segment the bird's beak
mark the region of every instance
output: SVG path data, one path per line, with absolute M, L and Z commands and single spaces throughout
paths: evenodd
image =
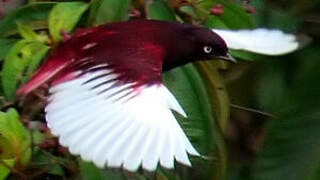
M 228 61 L 233 63 L 237 63 L 236 59 L 232 57 L 230 53 L 226 53 L 228 54 L 225 56 L 218 56 L 217 58 L 219 59 Z

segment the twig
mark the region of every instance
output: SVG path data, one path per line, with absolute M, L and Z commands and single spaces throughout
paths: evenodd
M 275 118 L 277 117 L 273 115 L 273 114 L 261 111 L 262 110 L 258 110 L 251 108 L 249 108 L 234 104 L 230 104 L 231 107 L 237 109 L 250 112 L 257 114 L 258 114 L 268 117 Z

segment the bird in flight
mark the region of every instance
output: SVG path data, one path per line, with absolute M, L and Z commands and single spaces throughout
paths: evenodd
M 228 52 L 228 48 L 245 50 L 262 54 L 275 55 L 287 53 L 295 50 L 298 46 L 294 36 L 277 30 L 268 30 L 264 29 L 235 31 L 212 29 L 179 23 L 150 20 L 135 20 L 131 21 L 114 23 L 77 30 L 71 37 L 67 39 L 54 50 L 30 81 L 18 90 L 18 95 L 26 95 L 45 83 L 50 83 L 49 96 L 45 110 L 47 124 L 52 133 L 59 137 L 60 144 L 68 148 L 72 154 L 81 156 L 84 160 L 93 162 L 97 167 L 120 167 L 129 171 L 135 171 L 140 167 L 145 170 L 154 171 L 159 164 L 166 168 L 173 169 L 175 161 L 185 165 L 191 166 L 188 155 L 200 156 L 199 152 L 194 148 L 181 128 L 172 112 L 175 111 L 186 118 L 187 115 L 174 96 L 165 86 L 162 82 L 162 72 L 191 62 L 212 59 L 221 59 L 231 62 L 235 62 Z

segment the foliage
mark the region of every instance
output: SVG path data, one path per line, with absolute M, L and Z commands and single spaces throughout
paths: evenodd
M 0 22 L 0 58 L 2 64 L 1 77 L 0 105 L 2 112 L 0 112 L 0 179 L 13 178 L 69 178 L 92 179 L 124 179 L 128 177 L 135 179 L 149 179 L 151 174 L 140 173 L 130 174 L 99 169 L 93 165 L 69 154 L 50 133 L 45 124 L 43 109 L 46 94 L 41 88 L 26 98 L 16 97 L 16 89 L 28 80 L 37 69 L 49 52 L 77 28 L 101 25 L 101 24 L 138 18 L 142 18 L 200 24 L 209 28 L 242 29 L 249 29 L 260 26 L 275 27 L 289 31 L 310 33 L 315 40 L 304 49 L 293 54 L 275 58 L 262 56 L 240 51 L 231 51 L 232 55 L 242 60 L 238 65 L 231 66 L 223 62 L 215 61 L 199 62 L 174 69 L 165 73 L 163 79 L 165 83 L 178 99 L 188 115 L 188 121 L 178 116 L 179 122 L 188 136 L 204 158 L 192 158 L 193 168 L 188 168 L 177 164 L 175 171 L 159 168 L 152 177 L 159 179 L 214 179 L 218 180 L 231 179 L 318 179 L 320 175 L 320 147 L 319 138 L 320 86 L 318 82 L 320 64 L 317 60 L 320 56 L 319 35 L 319 24 L 310 17 L 316 16 L 317 8 L 320 4 L 315 1 L 268 2 L 252 0 L 250 5 L 247 1 L 235 0 L 231 1 L 215 0 L 133 0 L 52 1 L 33 0 L 7 14 Z M 262 112 L 239 106 L 237 104 L 248 107 L 258 107 Z M 307 22 L 310 28 L 302 29 Z M 302 37 L 304 43 L 308 38 Z
M 90 13 L 89 18 L 89 25 L 98 25 L 110 22 L 121 21 L 127 20 L 128 19 L 128 15 L 129 9 L 131 5 L 131 0 L 93 0 L 91 3 Z
M 3 87 L 4 95 L 8 100 L 13 100 L 15 97 L 15 92 L 18 86 L 19 81 L 30 77 L 42 60 L 49 48 L 44 44 L 40 42 L 36 41 L 30 41 L 25 39 L 19 41 L 12 47 L 7 55 L 3 64 L 2 75 L 2 83 Z M 23 76 L 24 73 L 24 78 Z
M 31 156 L 31 139 L 30 134 L 25 128 L 19 119 L 18 113 L 14 109 L 10 109 L 7 113 L 0 112 L 0 135 L 1 133 L 0 140 L 1 153 L 0 170 L 0 178 L 2 179 L 6 177 L 12 168 L 16 166 L 23 166 L 27 164 L 30 160 Z
M 49 15 L 48 21 L 49 27 L 48 27 L 50 34 L 52 37 L 53 41 L 58 42 L 62 40 L 61 34 L 62 30 L 68 33 L 73 29 L 83 13 L 85 12 L 89 5 L 85 3 L 79 2 L 67 2 L 65 3 L 60 3 L 54 6 Z

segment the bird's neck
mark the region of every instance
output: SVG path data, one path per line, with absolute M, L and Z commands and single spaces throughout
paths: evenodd
M 194 55 L 193 51 L 193 47 L 189 46 L 181 45 L 180 45 L 173 47 L 171 46 L 168 50 L 167 56 L 165 58 L 163 64 L 163 71 L 166 71 L 174 68 L 180 66 L 184 65 L 188 63 L 193 62 L 197 59 Z M 187 41 L 186 43 L 188 43 Z
M 193 58 L 188 58 L 186 57 L 184 58 L 179 59 L 175 58 L 165 59 L 163 66 L 163 71 L 167 71 L 172 69 L 186 64 L 195 61 L 191 59 Z

